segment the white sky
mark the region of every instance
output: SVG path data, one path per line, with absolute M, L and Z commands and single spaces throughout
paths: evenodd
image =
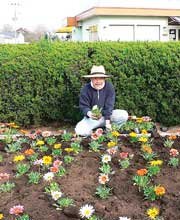
M 10 3 L 19 3 L 19 6 L 17 6 L 17 17 L 16 26 L 17 28 L 21 27 L 29 29 L 35 28 L 39 25 L 43 25 L 51 29 L 56 29 L 60 27 L 63 23 L 63 19 L 69 16 L 74 16 L 89 8 L 93 6 L 107 6 L 130 7 L 139 7 L 162 8 L 176 8 L 180 9 L 180 0 L 0 0 L 0 28 L 2 28 L 4 24 L 9 24 L 15 27 L 15 23 L 12 19 L 14 15 L 15 7 Z

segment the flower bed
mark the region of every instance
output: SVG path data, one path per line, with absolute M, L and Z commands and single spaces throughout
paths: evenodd
M 130 131 L 123 133 L 121 129 L 114 126 L 113 131 L 106 133 L 101 129 L 95 130 L 90 138 L 83 139 L 67 132 L 56 136 L 51 135 L 51 133 L 38 131 L 28 135 L 14 124 L 1 124 L 0 128 L 3 140 L 0 140 L 0 193 L 1 197 L 0 206 L 0 219 L 32 220 L 53 220 L 57 219 L 70 220 L 86 219 L 95 220 L 148 220 L 146 219 L 165 220 L 180 219 L 179 198 L 180 181 L 179 166 L 179 155 L 180 137 L 171 136 L 161 137 L 157 135 L 154 138 L 152 130 L 148 132 L 144 128 L 153 128 L 148 126 L 149 121 L 143 125 L 142 121 L 132 119 Z

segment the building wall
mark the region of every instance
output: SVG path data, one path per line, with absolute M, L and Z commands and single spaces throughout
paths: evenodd
M 117 40 L 122 41 L 135 41 L 142 40 L 146 41 L 147 40 L 151 41 L 155 40 L 164 41 L 169 41 L 168 30 L 168 17 L 154 17 L 122 16 L 98 16 L 82 21 L 81 25 L 82 25 L 81 31 L 82 35 L 81 37 L 82 41 L 90 41 L 99 40 L 106 41 L 110 40 L 117 41 Z M 76 37 L 73 38 L 76 39 Z

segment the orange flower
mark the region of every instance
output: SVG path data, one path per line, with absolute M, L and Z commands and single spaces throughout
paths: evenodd
M 139 169 L 138 171 L 137 169 L 137 173 L 136 171 L 137 175 L 142 176 L 146 175 L 148 171 L 146 170 L 148 169 Z
M 57 173 L 59 169 L 60 168 L 54 166 L 50 168 L 50 171 L 54 173 Z
M 165 194 L 165 188 L 162 186 L 158 186 L 154 188 L 155 193 L 157 196 L 161 196 Z
M 27 134 L 29 132 L 27 131 L 22 129 L 19 131 L 23 134 Z
M 152 148 L 151 147 L 147 145 L 143 145 L 142 147 L 142 151 L 145 152 L 149 153 L 150 155 L 152 152 Z
M 29 156 L 35 153 L 33 149 L 29 148 L 31 149 L 28 149 L 23 153 L 27 156 Z
M 176 138 L 176 135 L 171 135 L 167 138 L 170 140 L 176 140 L 177 136 Z

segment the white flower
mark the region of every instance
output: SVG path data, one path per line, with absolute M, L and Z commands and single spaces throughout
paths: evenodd
M 51 195 L 54 200 L 56 201 L 57 200 L 62 196 L 62 192 L 60 191 L 51 191 Z
M 106 184 L 107 181 L 108 183 L 109 179 L 108 174 L 100 174 L 99 179 L 99 183 L 102 184 Z
M 132 220 L 130 218 L 124 217 L 119 217 L 119 220 Z
M 49 173 L 44 174 L 43 179 L 46 181 L 51 181 L 53 179 L 54 175 L 55 174 L 51 172 L 47 172 Z
M 85 204 L 87 205 L 82 206 L 80 209 L 79 213 L 81 217 L 81 218 L 85 218 L 89 219 L 91 217 L 95 210 L 94 209 L 92 205 Z
M 107 154 L 104 154 L 102 157 L 102 161 L 103 163 L 107 163 L 111 161 L 111 156 Z
M 43 160 L 41 159 L 37 160 L 35 160 L 33 164 L 36 165 L 43 165 Z
M 94 110 L 98 109 L 98 106 L 96 105 L 95 104 L 92 108 L 92 110 Z

